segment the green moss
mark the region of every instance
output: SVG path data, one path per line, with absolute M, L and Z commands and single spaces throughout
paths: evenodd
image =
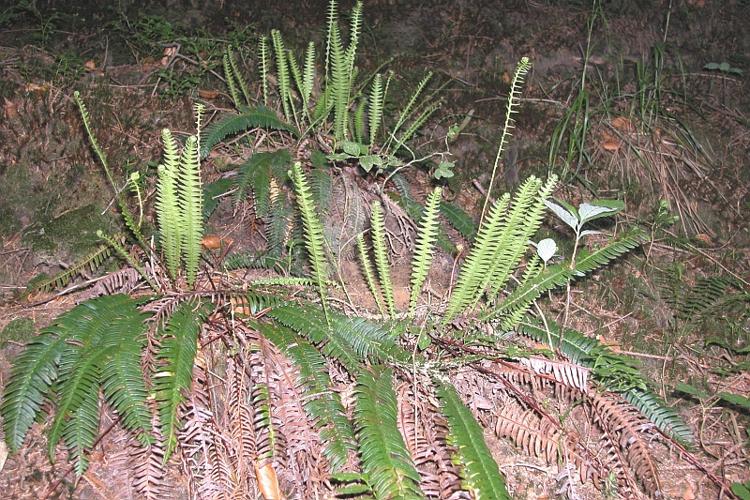
M 101 214 L 101 210 L 95 205 L 91 204 L 72 210 L 68 211 L 53 219 L 41 219 L 24 233 L 22 239 L 23 243 L 30 245 L 34 251 L 52 251 L 61 250 L 67 253 L 68 257 L 75 258 L 93 250 L 100 242 L 96 235 L 96 231 L 101 229 L 107 232 L 112 226 L 108 218 Z
M 7 342 L 11 341 L 25 343 L 31 339 L 35 332 L 35 326 L 33 320 L 26 318 L 17 318 L 7 324 L 0 334 L 0 348 L 4 347 Z

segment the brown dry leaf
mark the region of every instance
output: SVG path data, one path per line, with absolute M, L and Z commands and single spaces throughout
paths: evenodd
M 18 116 L 18 109 L 16 103 L 8 98 L 4 98 L 4 102 L 3 107 L 5 118 L 8 120 L 16 119 Z
M 23 89 L 27 92 L 44 92 L 48 90 L 49 89 L 49 85 L 48 83 L 38 84 L 33 82 L 29 82 Z
M 624 132 L 628 132 L 634 130 L 631 121 L 627 117 L 621 116 L 617 116 L 611 120 L 612 127 L 616 129 Z
M 509 85 L 511 82 L 511 78 L 510 74 L 506 71 L 504 71 L 501 76 L 502 82 Z
M 281 491 L 275 469 L 273 467 L 271 463 L 267 463 L 259 467 L 257 463 L 255 465 L 255 470 L 260 492 L 265 500 L 284 500 L 284 497 Z
M 239 315 L 252 316 L 252 311 L 244 297 L 236 296 L 230 296 L 230 305 L 231 303 L 233 313 Z
M 606 132 L 602 132 L 602 139 L 601 146 L 605 151 L 614 152 L 618 151 L 622 145 L 621 141 L 617 138 Z
M 95 71 L 97 67 L 95 61 L 94 61 L 90 59 L 84 63 L 84 68 L 88 71 Z
M 203 99 L 216 99 L 220 94 L 217 90 L 209 89 L 199 89 L 198 92 L 198 96 Z
M 704 244 L 705 245 L 709 246 L 713 244 L 713 242 L 710 236 L 704 233 L 699 233 L 694 236 L 694 239 Z
M 620 343 L 614 340 L 610 339 L 609 339 L 602 335 L 598 335 L 597 338 L 598 341 L 605 346 L 609 347 L 614 350 L 616 351 L 620 351 L 621 349 Z
M 213 234 L 208 234 L 203 237 L 201 241 L 201 245 L 205 248 L 209 250 L 213 250 L 221 248 L 223 242 L 221 237 L 217 235 Z
M 686 482 L 680 498 L 683 500 L 696 500 L 696 497 L 695 492 L 691 483 L 690 482 Z

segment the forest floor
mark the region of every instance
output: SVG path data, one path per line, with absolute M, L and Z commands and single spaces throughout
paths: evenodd
M 443 150 L 450 125 L 467 123 L 450 147 L 455 175 L 446 181 L 446 197 L 478 219 L 505 115 L 506 97 L 515 64 L 524 55 L 533 60 L 510 145 L 503 158 L 496 193 L 513 190 L 529 175 L 560 174 L 561 182 L 555 197 L 575 204 L 596 198 L 622 199 L 627 206 L 616 224 L 639 224 L 652 231 L 645 247 L 574 286 L 568 307 L 564 291 L 550 298 L 551 311 L 574 310 L 573 326 L 637 360 L 655 389 L 689 424 L 697 438 L 695 454 L 705 468 L 702 472 L 667 449 L 656 450 L 664 497 L 687 500 L 720 497 L 705 471 L 730 482 L 750 482 L 749 410 L 750 384 L 750 45 L 750 1 L 605 1 L 602 6 L 576 1 L 421 1 L 379 0 L 365 3 L 360 72 L 373 71 L 383 63 L 396 70 L 395 92 L 405 95 L 429 69 L 441 85 L 442 106 L 417 140 L 420 151 Z M 224 1 L 204 2 L 100 2 L 77 0 L 70 2 L 19 2 L 0 9 L 0 91 L 4 115 L 0 130 L 0 381 L 6 381 L 11 363 L 34 333 L 76 302 L 75 296 L 25 295 L 26 286 L 43 273 L 52 276 L 97 245 L 96 229 L 115 227 L 108 184 L 89 147 L 71 96 L 78 89 L 88 103 L 96 131 L 117 178 L 152 169 L 161 155 L 160 130 L 166 126 L 179 133 L 192 130 L 192 103 L 202 100 L 211 113 L 232 108 L 220 76 L 223 48 L 232 43 L 250 69 L 256 65 L 256 37 L 278 27 L 292 48 L 324 40 L 325 2 Z M 21 453 L 0 459 L 0 488 L 7 498 L 133 498 L 128 476 L 117 472 L 125 459 L 116 429 L 94 450 L 91 468 L 77 484 L 62 450 L 50 465 L 40 426 L 36 426 Z M 490 444 L 515 498 L 559 498 L 559 466 L 534 457 L 497 438 Z M 222 204 L 210 230 L 240 248 L 261 245 L 252 215 Z M 449 286 L 455 256 L 443 253 L 430 280 L 436 296 L 443 296 Z M 423 200 L 431 185 L 430 164 L 405 173 L 417 198 Z M 221 177 L 227 158 L 211 157 L 203 167 L 206 182 Z M 367 306 L 367 289 L 358 277 L 351 282 L 350 294 Z M 588 102 L 577 115 L 568 115 L 583 87 Z M 396 276 L 408 277 L 408 258 L 395 258 Z M 358 275 L 355 262 L 343 261 L 339 270 L 343 276 Z M 555 149 L 556 130 L 566 115 L 570 126 Z M 545 235 L 566 233 L 550 218 L 543 230 Z M 365 190 L 373 178 L 347 173 Z M 583 488 L 577 498 L 602 498 Z M 177 483 L 185 480 L 176 469 L 172 478 Z M 721 394 L 737 394 L 735 404 Z

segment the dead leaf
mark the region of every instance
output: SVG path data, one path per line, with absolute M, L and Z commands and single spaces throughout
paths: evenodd
M 84 63 L 84 68 L 89 71 L 95 71 L 97 67 L 95 61 L 94 61 L 90 59 Z
M 33 82 L 29 82 L 23 89 L 27 92 L 45 92 L 49 89 L 49 85 L 48 83 L 38 84 Z
M 209 89 L 199 89 L 198 92 L 199 97 L 203 99 L 216 99 L 220 94 L 217 90 Z
M 694 239 L 708 246 L 712 245 L 713 243 L 712 238 L 708 235 L 704 233 L 699 233 L 694 236 Z
M 12 120 L 18 118 L 18 109 L 16 103 L 8 98 L 4 98 L 4 102 L 3 107 L 4 113 L 6 120 Z
M 696 497 L 695 492 L 691 483 L 690 482 L 686 482 L 686 483 L 680 498 L 683 500 L 696 500 Z
M 622 116 L 617 116 L 611 120 L 612 127 L 620 131 L 629 132 L 633 130 L 632 122 L 626 117 Z
M 201 245 L 205 248 L 209 250 L 213 250 L 221 248 L 223 242 L 221 237 L 217 235 L 213 234 L 208 234 L 203 237 L 201 241 Z
M 605 151 L 614 152 L 618 151 L 622 145 L 622 142 L 618 138 L 607 132 L 603 132 L 601 146 Z
M 260 492 L 265 500 L 284 500 L 284 497 L 281 491 L 275 469 L 273 467 L 271 463 L 267 463 L 259 467 L 256 462 L 255 467 L 256 476 L 258 483 Z
M 511 78 L 510 74 L 506 71 L 504 71 L 501 76 L 502 82 L 508 85 L 511 83 Z
M 610 339 L 602 335 L 598 335 L 597 340 L 602 344 L 616 351 L 620 351 L 621 346 L 620 345 L 616 340 Z

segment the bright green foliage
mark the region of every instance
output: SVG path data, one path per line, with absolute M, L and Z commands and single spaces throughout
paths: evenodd
M 369 289 L 374 297 L 377 306 L 380 313 L 384 315 L 385 313 L 381 297 L 381 293 L 375 282 L 375 278 L 370 261 L 363 234 L 359 234 L 357 237 L 357 244 L 359 260 Z
M 225 54 L 223 63 L 225 75 L 235 107 L 238 109 L 243 105 L 250 106 L 251 100 L 247 83 L 241 72 L 233 51 L 231 45 L 227 50 Z M 235 89 L 238 85 L 244 99 L 244 103 L 239 97 Z M 232 92 L 233 87 L 235 90 Z
M 50 429 L 49 444 L 51 456 L 59 440 L 63 438 L 71 454 L 78 476 L 84 473 L 88 464 L 87 452 L 95 443 L 99 419 L 99 387 L 103 385 L 105 397 L 112 407 L 120 414 L 123 425 L 146 441 L 150 440 L 150 417 L 145 404 L 146 390 L 140 366 L 140 350 L 144 343 L 145 320 L 147 316 L 138 311 L 136 302 L 124 295 L 113 295 L 90 300 L 79 305 L 56 319 L 54 323 L 40 332 L 14 364 L 0 410 L 3 416 L 5 438 L 11 451 L 17 451 L 22 445 L 27 432 L 39 412 L 43 401 L 51 397 L 50 390 L 54 383 L 57 396 L 57 414 Z
M 182 239 L 179 208 L 177 195 L 178 189 L 179 152 L 177 144 L 171 133 L 168 129 L 162 129 L 162 137 L 164 148 L 164 157 L 163 162 L 158 168 L 158 178 L 156 198 L 156 210 L 161 246 L 163 252 L 168 273 L 174 281 L 177 277 L 180 267 L 180 252 Z
M 621 392 L 623 397 L 638 409 L 664 433 L 685 444 L 689 445 L 693 443 L 694 439 L 689 428 L 674 410 L 667 406 L 648 387 L 645 380 L 629 358 L 617 354 L 594 338 L 587 337 L 578 331 L 567 328 L 563 329 L 551 320 L 547 320 L 547 329 L 542 325 L 526 321 L 519 323 L 519 331 L 541 342 L 551 341 L 559 348 L 561 352 L 573 362 L 592 369 L 594 377 L 607 389 Z
M 185 301 L 177 308 L 161 331 L 162 335 L 161 348 L 157 355 L 158 371 L 153 376 L 165 451 L 164 460 L 167 461 L 177 446 L 177 432 L 180 426 L 178 414 L 180 404 L 184 401 L 185 394 L 189 392 L 192 382 L 194 361 L 197 351 L 198 335 L 204 318 L 208 311 L 207 307 L 199 303 Z
M 239 107 L 242 103 L 240 99 L 235 80 L 233 76 L 233 72 L 229 57 L 230 51 L 229 47 L 223 57 L 223 67 L 225 78 L 226 83 L 233 103 L 235 107 Z
M 292 180 L 294 185 L 298 208 L 302 219 L 304 231 L 305 243 L 313 273 L 313 278 L 317 281 L 318 290 L 322 303 L 324 314 L 328 318 L 326 283 L 328 276 L 326 259 L 323 247 L 324 239 L 322 226 L 310 193 L 310 189 L 300 163 L 295 161 L 292 171 Z
M 437 186 L 428 197 L 419 226 L 412 263 L 412 270 L 410 283 L 411 287 L 409 303 L 409 315 L 413 315 L 415 311 L 418 299 L 431 264 L 434 252 L 434 244 L 437 237 L 438 225 L 438 217 L 441 194 L 441 189 Z
M 526 312 L 536 298 L 547 291 L 564 285 L 570 281 L 590 273 L 643 243 L 645 235 L 640 229 L 634 229 L 607 245 L 591 252 L 581 251 L 573 267 L 568 263 L 550 266 L 534 278 L 527 281 L 517 288 L 496 307 L 480 315 L 480 319 L 487 320 L 499 317 L 503 319 L 502 328 L 511 329 Z
M 401 110 L 396 123 L 390 132 L 389 137 L 383 148 L 387 152 L 396 152 L 411 136 L 419 127 L 414 125 L 424 123 L 431 113 L 435 111 L 437 107 L 433 105 L 427 105 L 427 109 L 423 110 L 421 114 L 407 130 L 406 133 L 402 132 L 398 139 L 395 139 L 407 122 L 412 116 L 414 112 L 423 108 L 425 103 L 421 105 L 417 105 L 417 101 L 432 77 L 432 73 L 430 71 L 420 82 L 407 103 Z M 396 141 L 394 146 L 393 140 Z
M 369 126 L 369 141 L 370 149 L 376 142 L 379 128 L 382 121 L 385 95 L 383 85 L 382 75 L 379 73 L 374 76 L 369 98 L 368 110 Z
M 259 68 L 261 76 L 263 95 L 263 105 L 268 107 L 268 84 L 269 62 L 269 55 L 267 37 L 263 35 L 260 39 L 258 47 L 259 55 Z
M 271 109 L 264 106 L 257 106 L 255 107 L 243 109 L 240 114 L 228 114 L 224 116 L 204 129 L 201 134 L 201 158 L 205 158 L 214 147 L 223 140 L 238 133 L 246 131 L 252 128 L 257 127 L 275 130 L 282 130 L 297 135 L 296 129 L 287 123 L 279 119 L 275 112 Z
M 27 291 L 49 291 L 55 288 L 60 288 L 66 286 L 74 278 L 84 273 L 87 269 L 93 271 L 101 266 L 104 261 L 112 254 L 112 249 L 110 245 L 106 244 L 102 244 L 92 251 L 79 259 L 67 268 L 59 273 L 49 278 L 29 286 Z
M 384 296 L 389 315 L 395 316 L 396 314 L 393 286 L 390 275 L 390 265 L 388 261 L 383 212 L 379 202 L 374 202 L 371 207 L 371 233 L 375 260 L 377 272 L 380 280 L 380 286 Z
M 278 30 L 271 30 L 271 39 L 275 54 L 279 91 L 285 119 L 288 121 L 292 118 L 292 110 L 291 81 L 289 71 L 289 64 L 287 60 L 287 52 L 281 35 Z
M 418 499 L 426 497 L 419 487 L 420 476 L 416 469 L 397 426 L 397 415 L 396 396 L 392 386 L 392 370 L 374 366 L 370 371 L 362 371 L 357 380 L 355 391 L 356 398 L 355 419 L 362 467 L 368 482 L 378 499 Z
M 190 136 L 184 146 L 180 160 L 180 167 L 178 171 L 178 179 L 180 186 L 178 193 L 178 202 L 180 215 L 181 247 L 188 285 L 192 287 L 196 281 L 201 250 L 201 241 L 203 234 L 203 198 L 200 173 L 200 163 L 197 140 L 197 136 Z
M 325 359 L 314 346 L 288 328 L 275 324 L 256 323 L 252 325 L 291 358 L 300 371 L 299 384 L 308 396 L 305 400 L 304 408 L 319 431 L 325 447 L 324 452 L 334 471 L 344 466 L 347 460 L 348 451 L 354 449 L 354 435 L 352 427 L 346 415 L 338 394 L 332 390 Z
M 463 403 L 453 387 L 445 384 L 437 383 L 436 388 L 437 395 L 441 402 L 443 413 L 447 419 L 449 428 L 448 443 L 455 448 L 454 462 L 461 469 L 462 477 L 462 487 L 469 491 L 474 499 L 481 500 L 488 499 L 507 500 L 511 498 L 507 491 L 504 479 L 484 440 L 482 427 L 478 424 L 471 412 Z

